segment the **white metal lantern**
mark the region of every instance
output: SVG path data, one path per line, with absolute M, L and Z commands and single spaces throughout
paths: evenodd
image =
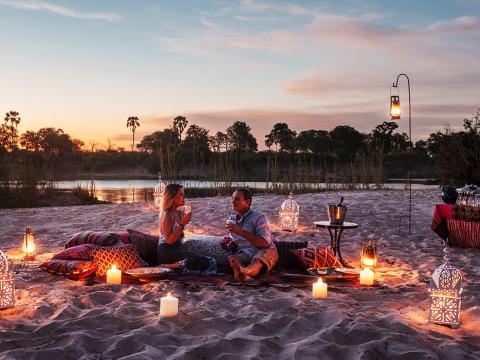
M 283 230 L 292 232 L 295 231 L 298 224 L 299 216 L 299 206 L 297 202 L 293 198 L 293 194 L 290 192 L 288 199 L 283 202 L 279 211 L 280 223 Z
M 160 213 L 162 208 L 162 203 L 163 195 L 166 185 L 162 180 L 161 178 L 161 174 L 159 172 L 158 180 L 158 184 L 155 186 L 154 191 L 154 203 L 156 207 L 160 209 Z
M 457 328 L 460 322 L 461 300 L 461 294 L 463 290 L 462 285 L 462 276 L 459 270 L 451 265 L 447 262 L 437 268 L 433 273 L 430 282 L 430 316 L 429 321 L 433 323 L 449 325 L 453 328 Z
M 15 296 L 14 295 L 14 274 L 13 269 L 6 255 L 0 250 L 0 309 L 4 309 L 14 307 Z

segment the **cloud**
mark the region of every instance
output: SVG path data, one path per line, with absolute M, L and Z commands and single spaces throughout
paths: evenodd
M 81 19 L 98 20 L 105 20 L 113 22 L 121 19 L 121 16 L 112 13 L 96 12 L 83 12 L 79 11 L 60 5 L 44 2 L 33 0 L 0 0 L 0 5 L 10 6 L 14 8 L 34 11 L 43 10 L 51 12 L 60 15 L 64 16 L 77 18 Z

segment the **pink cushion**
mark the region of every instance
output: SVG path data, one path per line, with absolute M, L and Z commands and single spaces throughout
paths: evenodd
M 90 247 L 93 245 L 85 244 L 81 244 L 83 245 L 79 245 L 71 247 L 70 247 L 54 255 L 52 259 L 73 260 L 84 260 L 91 261 L 92 259 L 91 255 L 88 250 L 88 247 Z
M 40 265 L 40 268 L 44 270 L 54 274 L 63 275 L 73 280 L 76 280 L 84 278 L 94 273 L 97 269 L 97 265 L 94 261 L 71 260 L 56 259 L 52 259 Z

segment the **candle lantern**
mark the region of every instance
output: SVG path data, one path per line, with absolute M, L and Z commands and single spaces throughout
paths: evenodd
M 342 204 L 344 199 L 342 196 L 340 201 L 337 205 L 331 204 L 327 205 L 328 210 L 328 214 L 329 220 L 332 225 L 342 225 L 344 222 L 347 210 L 346 206 Z
M 362 269 L 367 267 L 371 268 L 375 268 L 377 264 L 377 241 L 375 240 L 364 240 L 366 241 L 362 241 L 361 256 L 361 267 Z
M 283 202 L 279 211 L 280 223 L 283 230 L 292 232 L 295 231 L 298 224 L 299 216 L 299 206 L 297 202 L 293 198 L 293 194 L 290 192 L 288 199 Z
M 29 226 L 25 228 L 24 238 L 23 241 L 22 250 L 24 253 L 24 257 L 23 259 L 28 261 L 35 260 L 36 253 L 36 248 L 34 240 L 34 236 L 32 228 Z
M 401 117 L 400 101 L 399 96 L 394 96 L 391 96 L 390 109 L 390 115 L 392 120 L 399 120 Z
M 429 321 L 433 323 L 449 325 L 453 328 L 458 328 L 460 320 L 462 284 L 462 275 L 458 269 L 446 262 L 435 270 L 430 281 L 430 314 Z
M 10 263 L 6 255 L 0 250 L 0 309 L 10 308 L 14 307 L 14 302 L 15 298 L 14 293 L 14 275 L 13 268 Z

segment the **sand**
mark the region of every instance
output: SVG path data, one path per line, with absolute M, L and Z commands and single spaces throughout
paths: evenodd
M 300 225 L 297 233 L 280 237 L 307 239 L 313 244 L 327 245 L 329 237 L 325 230 L 311 230 L 312 221 L 326 219 L 325 204 L 337 201 L 342 194 L 348 207 L 347 220 L 360 224 L 358 230 L 345 231 L 342 246 L 344 258 L 358 266 L 361 239 L 371 238 L 379 240 L 379 261 L 376 276 L 379 286 L 372 288 L 351 288 L 343 286 L 330 286 L 328 299 L 313 300 L 309 288 L 281 287 L 258 287 L 223 285 L 202 285 L 166 280 L 151 283 L 110 286 L 98 281 L 72 281 L 28 267 L 16 267 L 16 308 L 0 311 L 0 358 L 7 359 L 273 359 L 479 359 L 480 355 L 480 249 L 455 249 L 452 253 L 452 262 L 460 268 L 465 278 L 460 329 L 427 323 L 429 303 L 428 284 L 432 271 L 442 263 L 442 242 L 430 229 L 434 205 L 440 201 L 439 191 L 415 190 L 414 195 L 413 236 L 408 236 L 405 224 L 400 235 L 398 229 L 399 214 L 408 212 L 408 197 L 405 191 L 365 191 L 300 195 L 296 197 L 301 207 Z M 0 246 L 11 257 L 17 257 L 24 226 L 31 225 L 35 230 L 40 261 L 59 251 L 72 233 L 82 230 L 124 230 L 128 227 L 156 234 L 158 221 L 157 212 L 152 203 L 121 204 L 5 210 L 0 210 Z M 229 203 L 228 197 L 187 199 L 193 210 L 193 219 L 187 230 L 192 233 L 222 234 Z M 254 206 L 268 215 L 274 229 L 278 232 L 278 209 L 285 196 L 269 195 L 254 197 Z M 160 296 L 171 290 L 180 300 L 180 314 L 173 318 L 158 318 Z

